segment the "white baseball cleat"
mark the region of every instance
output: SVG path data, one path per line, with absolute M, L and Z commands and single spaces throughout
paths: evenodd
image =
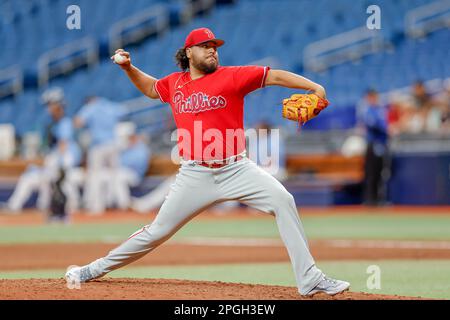
M 333 279 L 323 275 L 322 279 L 312 290 L 308 292 L 305 296 L 312 296 L 317 293 L 325 293 L 329 295 L 334 295 L 345 291 L 349 289 L 350 285 L 350 283 L 345 281 Z
M 87 282 L 94 279 L 94 278 L 91 273 L 88 266 L 78 267 L 80 266 L 71 266 L 73 267 L 69 267 L 64 277 L 68 284 L 69 283 L 82 283 Z

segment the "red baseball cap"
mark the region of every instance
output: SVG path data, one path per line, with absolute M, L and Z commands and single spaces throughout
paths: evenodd
M 211 41 L 215 43 L 217 47 L 219 47 L 223 45 L 225 41 L 220 39 L 217 39 L 211 30 L 207 28 L 198 28 L 200 29 L 196 29 L 192 30 L 186 38 L 184 47 L 185 49 L 202 43 Z

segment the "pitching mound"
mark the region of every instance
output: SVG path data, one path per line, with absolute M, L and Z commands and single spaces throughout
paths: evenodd
M 141 279 L 107 278 L 82 284 L 80 289 L 68 289 L 64 279 L 46 279 L 0 280 L 0 300 L 14 300 L 18 299 L 33 300 L 76 300 L 80 299 L 95 300 L 108 300 L 112 299 L 125 300 L 233 300 L 289 300 L 316 299 L 323 300 L 327 299 L 344 300 L 399 300 L 420 299 L 413 297 L 408 297 L 370 294 L 355 292 L 347 292 L 333 296 L 318 294 L 310 298 L 306 298 L 299 295 L 295 287 L 256 285 L 234 283 L 195 281 L 156 279 Z

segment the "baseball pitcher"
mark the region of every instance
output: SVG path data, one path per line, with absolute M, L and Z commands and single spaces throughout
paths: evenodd
M 244 97 L 257 89 L 274 85 L 311 91 L 311 94 L 296 94 L 283 101 L 283 117 L 297 121 L 302 124 L 316 116 L 328 104 L 323 87 L 301 76 L 282 70 L 272 70 L 268 67 L 256 66 L 219 66 L 218 48 L 224 44 L 223 40 L 217 39 L 209 29 L 201 28 L 192 31 L 187 37 L 184 46 L 176 53 L 176 59 L 182 71 L 173 73 L 161 79 L 157 79 L 143 72 L 133 65 L 129 53 L 119 49 L 112 58 L 123 70 L 138 89 L 146 96 L 170 104 L 178 131 L 178 149 L 182 160 L 179 171 L 166 199 L 154 221 L 137 232 L 107 255 L 87 265 L 70 269 L 66 274 L 66 281 L 76 280 L 84 282 L 100 277 L 140 258 L 166 241 L 185 224 L 208 207 L 222 201 L 235 200 L 274 216 L 282 239 L 288 251 L 294 271 L 299 293 L 308 296 L 321 292 L 332 295 L 348 290 L 350 283 L 329 278 L 317 267 L 309 249 L 306 237 L 293 197 L 281 183 L 246 157 L 243 125 Z

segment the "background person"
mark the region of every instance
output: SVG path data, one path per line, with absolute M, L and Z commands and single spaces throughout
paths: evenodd
M 366 205 L 373 206 L 380 204 L 382 197 L 382 173 L 388 150 L 388 134 L 387 111 L 385 107 L 381 105 L 378 93 L 371 88 L 366 94 L 365 98 L 367 106 L 362 114 L 362 123 L 366 130 L 366 135 L 367 147 L 365 157 L 364 174 L 364 197 Z
M 116 171 L 119 166 L 119 146 L 115 130 L 115 128 L 125 113 L 124 108 L 119 104 L 104 98 L 93 96 L 86 99 L 86 103 L 77 114 L 74 120 L 75 128 L 86 128 L 89 134 L 90 140 L 90 145 L 87 152 L 87 169 L 83 195 L 84 203 L 86 210 L 93 214 L 100 214 L 106 209 L 106 202 L 105 185 L 107 178 L 111 171 Z
M 63 190 L 58 190 L 59 193 L 63 192 L 67 197 L 69 209 L 72 211 L 78 207 L 78 198 L 77 191 L 71 181 L 69 171 L 80 164 L 81 158 L 81 151 L 75 140 L 74 131 L 71 119 L 65 115 L 65 109 L 64 94 L 61 88 L 53 88 L 44 92 L 42 96 L 42 101 L 46 106 L 50 118 L 43 131 L 43 149 L 46 154 L 42 167 L 30 166 L 20 178 L 16 187 L 12 195 L 8 201 L 8 208 L 14 212 L 19 212 L 33 191 L 39 191 L 37 205 L 40 210 L 47 211 L 50 205 L 52 194 L 52 184 L 59 180 L 59 186 L 54 185 L 54 187 L 63 188 Z M 65 179 L 61 179 L 63 174 Z
M 126 148 L 120 152 L 119 160 L 120 164 L 117 170 L 113 174 L 107 184 L 109 192 L 109 206 L 115 206 L 120 209 L 128 209 L 131 205 L 130 188 L 137 186 L 143 180 L 148 169 L 151 156 L 151 150 L 145 142 L 142 137 L 136 134 L 132 134 L 128 139 L 128 144 Z

